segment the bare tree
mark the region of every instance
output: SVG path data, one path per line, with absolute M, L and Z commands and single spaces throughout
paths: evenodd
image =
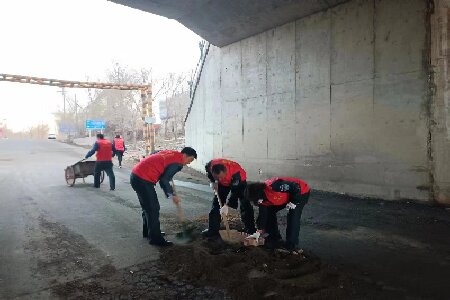
M 30 127 L 28 130 L 29 138 L 36 139 L 46 139 L 48 135 L 49 129 L 48 125 L 46 124 L 38 124 L 40 125 Z
M 134 148 L 140 136 L 142 136 L 143 121 L 141 117 L 142 105 L 139 91 L 105 90 L 96 90 L 88 89 L 87 93 L 88 99 L 88 103 L 83 109 L 69 96 L 66 97 L 67 104 L 64 124 L 67 126 L 81 129 L 78 134 L 84 133 L 84 120 L 89 119 L 98 119 L 105 120 L 107 125 L 105 133 L 110 136 L 117 134 L 123 135 L 129 142 L 128 144 Z M 113 63 L 110 69 L 106 71 L 105 81 L 124 84 L 152 84 L 152 96 L 153 100 L 167 101 L 168 107 L 167 111 L 170 116 L 170 121 L 165 120 L 166 135 L 168 126 L 174 126 L 172 131 L 176 139 L 180 133 L 183 133 L 183 123 L 179 121 L 184 118 L 185 112 L 183 112 L 186 102 L 185 94 L 188 89 L 187 80 L 191 75 L 189 72 L 177 74 L 173 72 L 159 78 L 154 78 L 152 70 L 144 68 L 137 70 L 129 68 L 118 63 Z M 59 126 L 62 124 L 62 112 L 55 112 Z M 89 77 L 85 78 L 89 81 Z
M 174 138 L 177 139 L 180 133 L 184 133 L 184 123 L 180 123 L 186 113 L 189 100 L 188 83 L 187 79 L 190 79 L 190 72 L 178 74 L 171 73 L 162 79 L 163 84 L 161 86 L 160 108 L 164 107 L 166 111 L 165 115 L 162 116 L 164 136 L 165 138 L 169 138 L 169 130 L 173 133 Z M 179 129 L 181 124 L 181 130 Z
M 107 125 L 105 133 L 111 135 L 120 134 L 132 140 L 132 145 L 136 145 L 137 138 L 142 129 L 141 108 L 141 100 L 139 91 L 103 90 L 96 90 L 94 94 L 89 90 L 89 102 L 84 111 L 86 118 L 95 119 L 101 119 L 106 121 Z M 114 63 L 111 68 L 107 71 L 106 78 L 107 82 L 134 84 L 145 84 L 150 82 L 151 73 L 151 69 L 134 70 L 123 66 L 118 63 Z

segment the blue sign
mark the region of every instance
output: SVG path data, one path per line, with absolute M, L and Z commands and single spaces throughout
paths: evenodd
M 102 120 L 86 120 L 85 125 L 86 129 L 105 129 L 106 127 L 106 122 Z

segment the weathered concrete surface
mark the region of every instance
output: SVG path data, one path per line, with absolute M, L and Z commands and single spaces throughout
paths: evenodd
M 391 199 L 406 199 L 433 200 L 433 178 L 436 171 L 446 178 L 440 182 L 449 181 L 447 167 L 437 167 L 438 162 L 430 163 L 429 125 L 430 121 L 428 84 L 427 7 L 424 0 L 353 0 L 221 48 L 211 47 L 186 125 L 186 143 L 195 147 L 201 153 L 195 167 L 201 170 L 203 164 L 213 157 L 222 156 L 237 160 L 247 168 L 252 180 L 282 175 L 299 176 L 318 189 Z
M 349 0 L 293 0 L 289 1 L 283 0 L 234 1 L 212 0 L 166 0 L 162 1 L 152 0 L 108 0 L 110 1 L 177 20 L 181 23 L 213 44 L 220 47 L 224 46 L 264 31 L 269 29 L 335 6 Z
M 430 92 L 431 97 L 430 108 L 431 117 L 430 120 L 430 156 L 432 159 L 430 166 L 433 171 L 434 195 L 437 201 L 443 203 L 450 204 L 450 111 L 449 88 L 449 45 L 450 25 L 449 21 L 450 5 L 450 1 L 444 1 L 440 0 L 435 2 L 435 12 L 431 17 L 430 25 L 432 34 L 431 37 L 431 65 L 432 77 L 434 84 L 433 88 Z

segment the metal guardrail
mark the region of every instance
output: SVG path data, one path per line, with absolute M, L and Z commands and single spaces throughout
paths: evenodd
M 200 45 L 201 45 L 200 50 L 201 48 L 201 55 L 198 63 L 191 79 L 190 90 L 190 102 L 187 113 L 184 122 L 185 124 L 191 111 L 195 95 L 196 90 L 200 81 L 201 75 L 206 58 L 209 52 L 210 47 L 210 43 L 206 41 L 202 41 Z

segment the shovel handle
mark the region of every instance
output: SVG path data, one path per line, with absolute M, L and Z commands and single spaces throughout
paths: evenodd
M 222 220 L 223 220 L 227 233 L 228 238 L 231 238 L 230 233 L 230 229 L 228 219 L 229 218 L 225 215 L 226 216 L 222 216 Z M 216 196 L 218 200 L 219 206 L 221 209 L 223 206 L 223 202 L 222 202 L 220 197 L 217 191 L 214 191 Z
M 177 213 L 177 217 L 179 222 L 182 223 L 184 222 L 184 214 L 180 203 L 176 203 Z M 174 194 L 175 195 L 177 195 L 176 189 L 173 179 L 171 182 Z
M 180 223 L 184 223 L 184 214 L 181 206 L 178 202 L 176 205 L 177 211 L 177 216 L 178 220 Z

